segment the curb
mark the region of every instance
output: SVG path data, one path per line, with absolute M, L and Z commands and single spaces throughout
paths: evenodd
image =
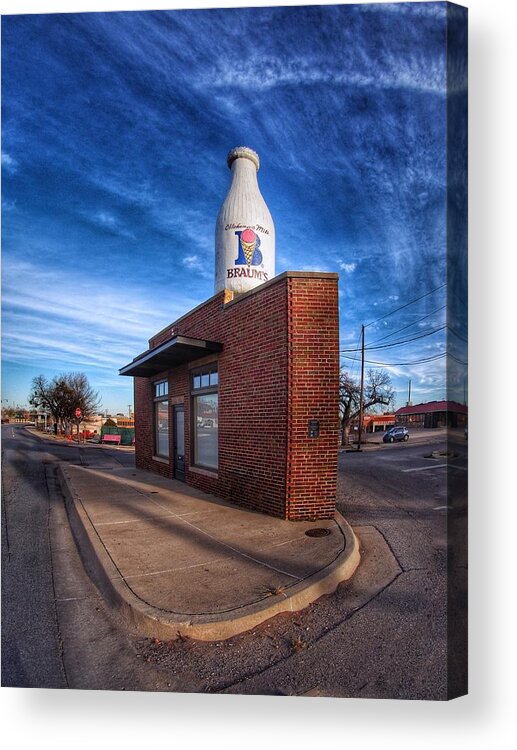
M 338 585 L 352 576 L 360 563 L 359 542 L 348 522 L 336 511 L 335 520 L 345 539 L 345 549 L 331 564 L 290 588 L 289 593 L 271 597 L 233 611 L 219 614 L 186 616 L 163 611 L 143 602 L 130 590 L 100 539 L 83 506 L 80 497 L 74 492 L 66 472 L 66 465 L 59 464 L 56 471 L 58 484 L 62 490 L 72 530 L 86 569 L 109 604 L 124 616 L 127 622 L 141 634 L 166 640 L 175 639 L 180 636 L 206 641 L 224 640 L 246 631 L 280 613 L 300 611 L 324 595 L 333 593 Z
M 114 446 L 108 446 L 102 443 L 82 442 L 79 443 L 74 440 L 69 440 L 62 436 L 57 437 L 51 434 L 43 433 L 35 428 L 27 428 L 26 426 L 27 431 L 31 434 L 43 441 L 48 441 L 55 444 L 65 445 L 79 447 L 85 447 L 99 449 L 106 449 L 108 448 L 113 449 Z M 118 445 L 117 448 L 127 452 L 134 452 L 134 446 Z

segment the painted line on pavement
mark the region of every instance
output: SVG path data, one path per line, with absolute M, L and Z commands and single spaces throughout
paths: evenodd
M 413 472 L 430 470 L 440 468 L 446 468 L 457 469 L 465 471 L 469 470 L 467 468 L 455 465 L 448 464 L 440 464 L 434 465 L 415 468 L 400 470 L 405 473 Z

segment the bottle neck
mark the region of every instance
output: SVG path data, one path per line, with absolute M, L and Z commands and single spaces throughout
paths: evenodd
M 231 165 L 232 181 L 232 187 L 239 185 L 257 188 L 258 190 L 257 171 L 255 164 L 250 160 L 246 158 L 236 158 Z

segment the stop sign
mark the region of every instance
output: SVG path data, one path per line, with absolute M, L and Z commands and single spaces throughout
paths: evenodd
M 77 418 L 81 417 L 82 413 L 80 408 L 76 408 L 75 413 L 75 415 Z

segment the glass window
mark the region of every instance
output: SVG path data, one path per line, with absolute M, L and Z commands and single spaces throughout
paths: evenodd
M 193 464 L 212 469 L 218 469 L 218 376 L 217 363 L 213 363 L 196 370 L 192 375 L 192 406 L 194 439 L 193 444 Z
M 154 384 L 154 392 L 155 398 L 162 397 L 168 395 L 168 381 L 161 381 Z
M 218 393 L 193 396 L 194 406 L 195 434 L 194 447 L 194 462 L 198 465 L 216 469 L 218 466 Z
M 193 390 L 209 388 L 210 387 L 217 386 L 218 382 L 218 377 L 217 364 L 215 363 L 202 368 L 201 368 L 194 373 L 192 377 L 192 386 Z
M 155 445 L 156 455 L 162 457 L 168 458 L 169 454 L 169 416 L 168 401 L 165 400 L 155 402 L 155 431 L 156 429 Z

